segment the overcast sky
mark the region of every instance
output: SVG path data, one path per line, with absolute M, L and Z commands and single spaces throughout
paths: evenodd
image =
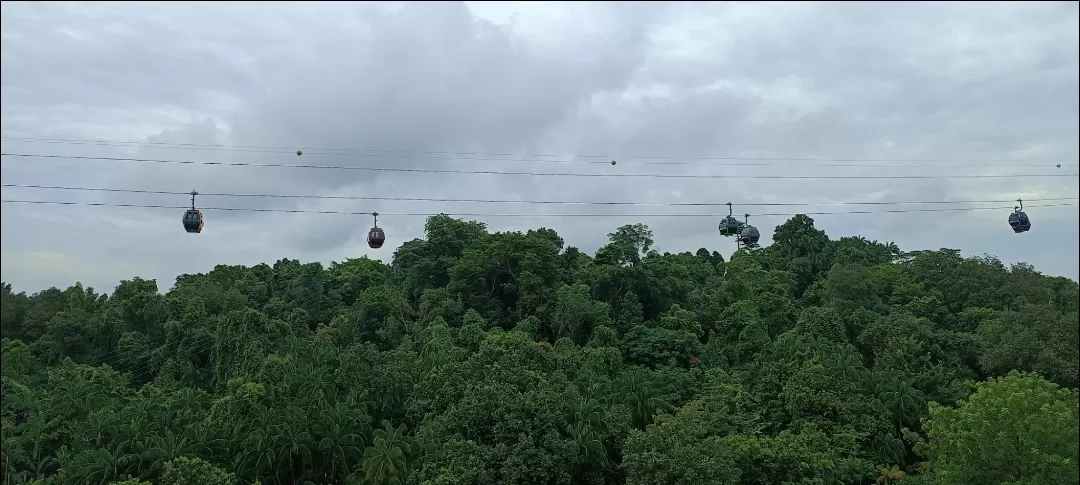
M 2 3 L 2 136 L 140 142 L 133 146 L 3 141 L 7 153 L 231 162 L 605 174 L 698 174 L 715 178 L 610 178 L 380 172 L 160 164 L 3 156 L 3 183 L 199 192 L 537 200 L 734 203 L 736 214 L 915 209 L 935 206 L 839 206 L 838 202 L 994 200 L 1078 197 L 1078 177 L 989 179 L 722 179 L 714 176 L 1075 174 L 1078 168 L 1078 8 L 1076 2 L 1016 3 L 540 3 L 131 3 Z M 180 210 L 2 204 L 2 278 L 27 292 L 79 282 L 107 291 L 131 276 L 154 277 L 165 291 L 178 274 L 210 271 L 217 264 L 255 264 L 285 257 L 326 262 L 367 255 L 389 262 L 398 244 L 422 235 L 424 216 L 382 216 L 388 242 L 381 250 L 368 249 L 364 239 L 372 218 L 357 216 L 206 211 L 206 229 L 198 236 L 183 232 Z M 644 222 L 654 230 L 658 250 L 676 252 L 706 247 L 730 255 L 735 241 L 719 237 L 716 224 L 727 208 L 498 204 L 206 197 L 196 199 L 200 206 L 370 212 L 520 214 L 516 217 L 479 216 L 493 231 L 552 227 L 571 244 L 593 253 L 619 224 Z M 1007 264 L 1026 260 L 1045 273 L 1078 278 L 1078 208 L 1029 205 L 1032 232 L 1016 235 L 1007 227 L 1008 210 L 814 216 L 817 226 L 835 238 L 851 235 L 896 242 L 902 249 L 960 248 L 966 255 L 995 254 Z M 3 199 L 185 206 L 186 196 L 4 188 Z M 756 216 L 765 243 L 786 216 Z M 304 148 L 302 158 L 288 149 L 176 148 L 176 144 Z M 712 217 L 628 217 L 620 214 L 704 214 Z M 761 207 L 752 203 L 814 203 L 805 207 Z M 602 161 L 619 160 L 618 164 L 547 163 L 552 160 Z M 608 217 L 549 217 L 569 213 L 612 214 Z M 512 155 L 447 155 L 445 151 Z

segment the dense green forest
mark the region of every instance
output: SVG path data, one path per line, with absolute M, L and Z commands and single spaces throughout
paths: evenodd
M 831 239 L 802 214 L 775 228 L 773 245 L 738 250 L 728 262 L 716 251 L 674 254 L 655 251 L 648 227 L 638 224 L 619 227 L 593 257 L 570 246 L 552 229 L 490 233 L 484 224 L 438 215 L 427 220 L 425 238 L 401 244 L 389 265 L 366 257 L 323 265 L 286 259 L 252 267 L 219 265 L 207 274 L 183 274 L 164 295 L 154 280 L 127 279 L 109 296 L 79 285 L 27 295 L 2 285 L 2 483 L 214 485 L 222 484 L 525 485 L 831 485 L 835 484 L 1076 485 L 1078 479 L 1078 283 L 1065 278 L 1044 276 L 1025 263 L 1007 267 L 993 257 L 964 258 L 955 250 L 903 252 L 894 245 L 853 237 Z

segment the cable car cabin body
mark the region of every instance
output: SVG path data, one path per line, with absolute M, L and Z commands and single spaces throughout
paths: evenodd
M 738 221 L 730 215 L 722 219 L 719 225 L 719 230 L 723 236 L 727 236 L 736 235 L 738 231 Z
M 740 232 L 738 238 L 740 243 L 744 245 L 748 245 L 757 244 L 760 238 L 760 231 L 756 227 L 752 226 L 748 226 Z
M 1015 233 L 1020 233 L 1029 231 L 1031 227 L 1031 223 L 1029 218 L 1025 212 L 1021 211 L 1016 211 L 1010 215 L 1008 220 L 1010 225 Z
M 186 211 L 183 216 L 182 221 L 186 232 L 191 233 L 200 233 L 204 226 L 204 220 L 203 216 L 199 210 L 192 209 Z
M 370 229 L 367 237 L 367 241 L 370 248 L 375 249 L 381 248 L 385 242 L 385 234 L 383 228 L 375 227 Z

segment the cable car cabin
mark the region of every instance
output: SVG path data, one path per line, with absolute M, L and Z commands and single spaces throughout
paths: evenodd
M 203 216 L 199 210 L 192 209 L 186 211 L 183 216 L 182 221 L 186 232 L 191 233 L 200 233 L 203 228 L 204 224 Z
M 738 231 L 738 222 L 734 217 L 728 216 L 721 220 L 719 226 L 719 230 L 721 234 L 725 236 L 736 235 Z
M 760 232 L 756 227 L 752 226 L 746 226 L 740 233 L 738 238 L 741 244 L 746 245 L 757 244 L 760 238 Z
M 1017 211 L 1009 215 L 1009 223 L 1015 233 L 1020 233 L 1029 231 L 1031 227 L 1031 223 L 1029 218 L 1025 212 Z
M 377 249 L 382 247 L 385 241 L 385 234 L 382 228 L 376 227 L 370 229 L 367 237 L 367 241 L 370 248 Z

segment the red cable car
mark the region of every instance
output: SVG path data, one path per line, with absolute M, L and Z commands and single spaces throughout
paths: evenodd
M 383 229 L 378 227 L 377 222 L 378 213 L 376 211 L 373 215 L 375 224 L 374 227 L 369 230 L 367 237 L 367 241 L 370 248 L 375 249 L 381 248 L 385 242 L 385 233 Z

